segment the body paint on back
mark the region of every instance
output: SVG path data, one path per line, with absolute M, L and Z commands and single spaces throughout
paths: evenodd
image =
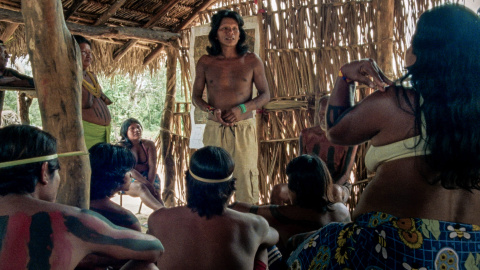
M 0 270 L 15 269 L 26 269 L 28 256 L 27 249 L 27 245 L 30 239 L 30 235 L 29 231 L 31 222 L 31 217 L 24 213 L 17 213 L 8 217 L 7 228 L 5 236 L 3 240 L 2 248 L 0 251 Z
M 50 270 L 50 264 L 49 260 L 51 256 L 54 247 L 52 240 L 53 233 L 49 213 L 45 212 L 38 212 L 32 216 L 32 221 L 30 227 L 30 240 L 28 244 L 29 256 L 30 257 L 29 262 L 27 266 L 29 270 Z
M 7 227 L 9 216 L 0 216 L 0 255 L 1 253 L 3 241 L 5 239 L 5 235 L 7 230 Z
M 53 245 L 61 248 L 57 248 L 53 257 L 52 258 L 51 263 L 52 269 L 66 269 L 70 266 L 71 260 L 73 253 L 72 243 L 66 237 L 69 233 L 64 223 L 65 220 L 64 215 L 60 212 L 50 212 L 50 217 L 52 226 L 53 234 Z
M 98 244 L 118 246 L 136 251 L 143 251 L 163 249 L 163 247 L 160 241 L 143 240 L 130 238 L 127 238 L 132 231 L 115 225 L 107 220 L 103 216 L 102 219 L 111 227 L 117 229 L 121 229 L 126 230 L 124 238 L 114 238 L 110 236 L 100 234 L 93 228 L 85 226 L 82 221 L 78 217 L 72 216 L 65 216 L 65 224 L 69 231 L 77 237 L 84 241 Z M 91 215 L 98 216 L 102 216 L 97 213 L 87 210 L 82 210 L 83 213 L 87 213 Z

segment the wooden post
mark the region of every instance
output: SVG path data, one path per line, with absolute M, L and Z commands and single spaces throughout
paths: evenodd
M 31 60 L 35 84 L 37 92 L 43 128 L 57 138 L 58 146 L 58 153 L 77 151 L 87 152 L 83 136 L 83 131 L 81 119 L 81 89 L 82 75 L 80 50 L 67 28 L 64 18 L 61 0 L 44 0 L 40 1 L 22 0 L 22 11 L 25 23 L 27 49 Z M 59 158 L 61 168 L 60 173 L 61 181 L 57 197 L 58 202 L 83 208 L 89 208 L 90 180 L 91 173 L 88 155 Z
M 166 47 L 167 55 L 167 87 L 165 101 L 164 111 L 161 123 L 160 138 L 161 136 L 161 161 L 163 162 L 165 179 L 164 190 L 162 196 L 166 206 L 169 207 L 175 206 L 175 161 L 173 160 L 172 137 L 171 133 L 173 121 L 176 90 L 176 70 L 178 54 L 178 50 L 173 46 Z
M 2 115 L 1 117 L 2 113 L 3 107 L 5 96 L 5 91 L 0 91 L 0 126 L 2 122 Z
M 376 31 L 377 55 L 376 60 L 379 66 L 389 78 L 393 78 L 394 74 L 393 57 L 393 52 L 394 20 L 394 14 L 395 0 L 375 0 L 377 14 L 376 19 L 377 33 Z
M 259 0 L 257 6 L 257 20 L 259 27 L 259 56 L 262 60 L 262 62 L 265 68 L 265 52 L 266 48 L 265 43 L 265 34 L 263 20 L 264 13 L 259 12 L 263 9 L 263 0 Z M 255 115 L 256 127 L 257 131 L 258 149 L 258 161 L 257 167 L 260 167 L 260 163 L 265 158 L 261 151 L 261 141 L 264 140 L 262 129 L 262 113 L 256 113 Z M 261 203 L 267 203 L 269 200 L 269 198 L 262 198 L 261 194 L 267 194 L 266 190 L 264 190 L 266 186 L 266 176 L 259 176 L 258 182 L 259 184 L 259 193 Z

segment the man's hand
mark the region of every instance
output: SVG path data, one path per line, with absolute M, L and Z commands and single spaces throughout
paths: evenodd
M 226 111 L 223 116 L 223 120 L 233 125 L 234 123 L 238 122 L 242 113 L 240 108 L 237 106 L 234 107 Z
M 18 81 L 22 80 L 18 78 L 13 76 L 6 76 L 1 78 L 0 79 L 0 85 L 6 85 L 16 81 Z
M 225 119 L 222 119 L 222 113 L 221 109 L 215 109 L 213 114 L 215 118 L 216 118 L 219 123 L 225 126 L 230 126 L 234 125 L 232 123 L 228 123 L 223 120 Z

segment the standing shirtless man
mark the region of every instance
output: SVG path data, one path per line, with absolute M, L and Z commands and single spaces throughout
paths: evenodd
M 257 161 L 258 155 L 257 133 L 252 111 L 262 108 L 270 99 L 269 91 L 262 60 L 254 53 L 248 52 L 248 47 L 244 44 L 246 37 L 243 27 L 244 23 L 240 15 L 233 11 L 221 10 L 212 17 L 211 30 L 209 34 L 209 40 L 212 46 L 207 48 L 208 55 L 202 56 L 198 61 L 192 99 L 195 106 L 204 111 L 209 112 L 208 121 L 205 128 L 203 140 L 204 145 L 218 146 L 227 150 L 232 156 L 235 162 L 234 176 L 237 180 L 236 200 L 256 204 L 259 198 Z M 257 98 L 252 98 L 253 84 L 257 87 L 258 93 Z M 207 92 L 207 102 L 201 99 L 206 85 Z
M 91 65 L 92 61 L 91 42 L 82 36 L 74 35 L 75 39 L 79 45 L 81 51 L 83 75 L 82 92 L 82 116 L 85 140 L 87 149 L 100 142 L 110 142 L 111 123 L 111 115 L 107 106 L 113 103 L 103 92 L 94 73 L 87 71 L 87 68 Z

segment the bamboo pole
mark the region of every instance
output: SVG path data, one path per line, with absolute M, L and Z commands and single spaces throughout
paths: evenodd
M 57 138 L 59 153 L 78 151 L 87 152 L 84 140 L 81 121 L 81 89 L 82 75 L 80 51 L 73 38 L 67 28 L 64 20 L 61 0 L 46 0 L 40 1 L 22 0 L 22 11 L 25 22 L 26 37 L 38 98 L 43 128 Z M 60 174 L 61 180 L 57 198 L 57 202 L 83 208 L 89 208 L 90 180 L 91 173 L 88 155 L 59 158 L 61 169 Z
M 385 72 L 386 76 L 392 78 L 394 74 L 393 57 L 393 48 L 394 26 L 394 16 L 395 0 L 375 0 L 375 4 L 377 5 L 376 28 L 377 41 L 378 46 L 376 60 L 378 64 L 382 69 Z
M 177 55 L 178 50 L 172 46 L 166 47 L 167 53 L 167 88 L 165 100 L 165 105 L 161 125 L 160 135 L 161 141 L 161 161 L 163 162 L 164 170 L 164 177 L 165 181 L 164 186 L 164 190 L 162 196 L 166 206 L 168 207 L 175 206 L 175 162 L 173 158 L 172 135 L 171 131 L 173 126 L 176 86 L 176 77 Z

